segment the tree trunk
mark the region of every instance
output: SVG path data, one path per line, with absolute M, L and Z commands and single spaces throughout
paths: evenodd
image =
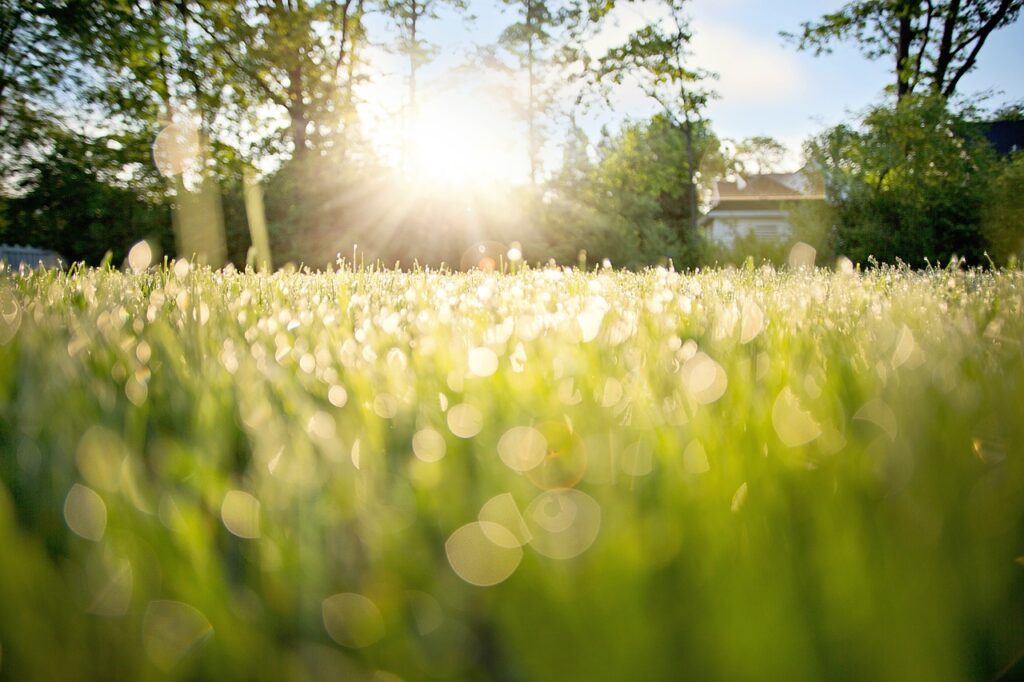
M 536 132 L 535 91 L 535 64 L 533 23 L 534 19 L 533 4 L 532 0 L 527 0 L 526 24 L 528 33 L 527 56 L 528 80 L 528 107 L 527 111 L 528 123 L 528 143 L 530 182 L 532 186 L 536 186 L 537 180 L 537 156 L 538 148 Z
M 417 39 L 418 15 L 419 9 L 416 0 L 412 0 L 412 10 L 410 24 L 410 56 L 409 101 L 411 119 L 415 120 L 417 104 L 417 86 L 418 48 Z
M 899 12 L 899 27 L 896 57 L 897 93 L 898 101 L 902 101 L 905 96 L 911 93 L 912 85 L 909 81 L 909 72 L 910 50 L 914 35 L 912 24 L 911 8 L 909 3 L 902 3 Z
M 361 29 L 364 4 L 364 0 L 358 0 L 355 12 L 351 19 L 355 24 L 351 29 L 347 29 L 349 44 L 346 67 L 346 80 L 344 94 L 342 118 L 343 124 L 343 136 L 345 147 L 344 154 L 348 154 L 348 147 L 351 140 L 350 132 L 355 123 L 355 108 L 354 85 L 357 60 L 357 50 L 361 36 Z M 345 22 L 347 27 L 349 18 L 346 12 Z
M 696 186 L 694 178 L 695 174 L 695 157 L 693 137 L 693 125 L 689 108 L 685 111 L 684 130 L 686 144 L 688 179 L 688 193 L 690 233 L 690 238 L 696 237 L 698 228 L 698 215 Z
M 288 72 L 289 82 L 289 112 L 291 120 L 291 133 L 294 146 L 294 158 L 298 159 L 306 154 L 307 147 L 307 126 L 308 122 L 305 102 L 303 98 L 303 75 L 300 61 L 300 55 L 296 53 L 296 62 Z
M 944 21 L 943 32 L 936 61 L 935 71 L 933 75 L 933 91 L 937 94 L 943 91 L 949 66 L 952 60 L 952 42 L 955 29 L 959 16 L 960 0 L 951 0 Z

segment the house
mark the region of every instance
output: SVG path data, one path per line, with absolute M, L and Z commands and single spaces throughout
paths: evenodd
M 737 239 L 752 236 L 764 241 L 783 241 L 793 234 L 793 226 L 790 220 L 791 211 L 799 204 L 810 201 L 821 202 L 826 198 L 821 183 L 813 180 L 811 175 L 805 168 L 793 173 L 776 173 L 755 175 L 737 179 L 733 182 L 717 181 L 712 192 L 710 209 L 701 219 L 700 226 L 706 238 L 717 244 L 728 248 L 734 245 Z
M 31 267 L 62 268 L 66 263 L 63 257 L 55 251 L 26 246 L 0 244 L 0 263 L 4 263 L 11 270 L 17 270 L 22 266 Z
M 974 128 L 988 141 L 998 156 L 1007 157 L 1024 149 L 1024 120 L 998 120 L 989 122 L 973 124 Z

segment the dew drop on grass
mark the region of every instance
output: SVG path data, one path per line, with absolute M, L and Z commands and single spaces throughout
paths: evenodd
M 584 343 L 588 343 L 594 340 L 598 336 L 605 312 L 600 308 L 589 308 L 578 315 L 576 319 Z
M 756 302 L 748 300 L 744 305 L 742 311 L 742 319 L 740 339 L 741 344 L 746 344 L 752 341 L 761 333 L 764 328 L 764 313 Z
M 444 457 L 446 453 L 446 444 L 443 436 L 436 430 L 430 428 L 426 428 L 418 431 L 413 435 L 412 444 L 414 455 L 420 460 L 424 462 L 434 462 L 438 461 Z
M 463 403 L 453 406 L 447 413 L 447 423 L 452 433 L 459 438 L 468 439 L 477 435 L 483 427 L 483 415 L 477 407 L 467 403 Z
M 718 400 L 725 393 L 728 383 L 728 379 L 723 367 L 703 352 L 698 352 L 686 362 L 681 369 L 681 375 L 684 386 L 689 394 L 700 404 L 709 404 Z
M 548 445 L 547 440 L 541 432 L 531 427 L 525 426 L 518 426 L 511 428 L 502 435 L 497 445 L 498 454 L 504 464 L 514 471 L 524 472 L 533 469 L 542 463 L 547 455 Z
M 119 486 L 121 475 L 121 465 L 127 453 L 120 435 L 99 425 L 94 425 L 87 430 L 78 443 L 75 459 L 77 467 L 86 483 L 95 488 L 110 492 L 115 491 Z
M 128 254 L 127 258 L 128 264 L 131 270 L 137 273 L 141 272 L 149 268 L 153 261 L 153 251 L 148 241 L 142 240 L 133 245 Z
M 648 442 L 644 441 L 637 441 L 624 449 L 621 456 L 621 467 L 624 473 L 630 476 L 639 477 L 649 474 L 653 469 L 654 464 L 652 448 Z
M 385 622 L 382 613 L 374 602 L 361 594 L 353 593 L 339 593 L 322 600 L 322 618 L 325 629 L 332 640 L 341 645 L 350 648 L 364 648 L 370 646 L 383 638 L 386 632 Z
M 527 508 L 524 517 L 532 536 L 530 546 L 541 555 L 562 560 L 576 557 L 588 549 L 596 539 L 601 525 L 601 509 L 597 501 L 587 494 L 575 489 L 549 490 L 537 496 Z
M 22 315 L 20 306 L 12 294 L 4 288 L 0 288 L 0 344 L 5 344 L 11 340 L 17 332 L 20 325 Z
M 730 508 L 733 513 L 739 512 L 745 504 L 748 492 L 748 486 L 747 482 L 743 482 L 735 492 L 732 498 Z
M 437 630 L 444 623 L 444 612 L 438 600 L 428 593 L 410 590 L 405 593 L 406 601 L 408 605 L 416 631 L 422 636 L 427 635 Z
M 914 352 L 916 346 L 914 336 L 907 325 L 903 325 L 901 329 L 895 345 L 891 362 L 893 369 L 897 369 L 906 363 L 911 357 Z
M 184 279 L 188 274 L 191 268 L 189 262 L 184 259 L 175 260 L 173 267 L 173 273 L 177 279 Z
M 1006 450 L 1000 442 L 980 437 L 974 437 L 972 440 L 972 449 L 976 457 L 987 464 L 996 464 L 1005 460 L 1006 456 Z
M 190 169 L 196 164 L 201 152 L 200 134 L 197 126 L 192 121 L 181 121 L 169 124 L 158 134 L 153 145 L 153 151 L 154 161 L 159 172 L 166 177 L 171 177 L 179 175 Z
M 332 385 L 328 392 L 328 401 L 334 406 L 340 408 L 346 406 L 348 399 L 348 394 L 345 388 L 339 385 Z
M 793 269 L 810 269 L 814 267 L 817 253 L 815 248 L 803 242 L 797 242 L 790 251 L 788 258 L 789 267 Z
M 518 342 L 512 354 L 509 359 L 512 370 L 516 373 L 521 373 L 525 370 L 525 365 L 528 359 L 522 342 Z
M 87 540 L 98 541 L 102 539 L 105 532 L 107 520 L 107 508 L 101 497 L 90 488 L 79 484 L 74 484 L 66 497 L 64 505 L 64 514 L 65 520 L 70 530 Z
M 863 405 L 853 416 L 853 420 L 865 421 L 876 426 L 884 432 L 892 442 L 898 436 L 898 421 L 896 415 L 888 405 L 879 398 L 874 398 Z
M 389 393 L 380 393 L 375 398 L 373 404 L 373 410 L 376 415 L 383 419 L 391 419 L 398 413 L 399 402 L 397 397 Z
M 446 382 L 450 390 L 460 393 L 465 389 L 465 377 L 462 371 L 457 370 L 453 370 L 448 373 Z
M 361 441 L 357 437 L 351 446 L 350 457 L 353 465 L 357 470 L 361 468 Z
M 213 634 L 213 627 L 203 613 L 188 604 L 170 600 L 154 600 L 149 603 L 144 614 L 142 627 L 143 637 L 143 647 L 152 662 L 162 671 L 169 672 L 195 647 Z
M 445 548 L 449 563 L 456 574 L 467 583 L 482 587 L 495 585 L 504 581 L 514 573 L 522 558 L 523 552 L 512 532 L 499 524 L 488 522 L 474 522 L 465 525 L 455 531 L 447 540 Z M 499 542 L 495 542 L 492 538 L 497 538 Z
M 622 398 L 624 392 L 622 383 L 617 379 L 610 377 L 605 381 L 599 400 L 602 407 L 609 408 L 617 405 Z
M 227 491 L 221 506 L 221 518 L 227 530 L 236 536 L 245 539 L 255 539 L 260 537 L 260 503 L 255 497 L 245 491 L 237 490 Z
M 489 539 L 496 544 L 503 547 L 518 547 L 527 544 L 532 537 L 518 508 L 511 493 L 504 493 L 490 499 L 481 509 L 478 515 L 478 519 L 481 523 L 482 529 Z M 496 525 L 509 532 L 493 532 L 492 526 Z
M 775 431 L 781 441 L 788 447 L 798 447 L 817 439 L 822 433 L 820 426 L 808 411 L 804 410 L 798 399 L 788 386 L 781 391 L 774 404 L 772 411 L 772 423 Z
M 307 432 L 312 436 L 321 440 L 332 440 L 336 434 L 336 423 L 333 417 L 323 410 L 318 410 L 311 415 L 307 422 L 306 427 Z
M 493 375 L 498 367 L 498 358 L 494 351 L 486 347 L 475 347 L 470 350 L 468 356 L 468 364 L 470 373 L 477 377 L 487 377 Z
M 92 600 L 87 609 L 89 613 L 110 617 L 123 616 L 129 608 L 134 580 L 132 566 L 128 559 L 105 552 L 97 556 L 87 567 L 90 581 L 94 583 L 92 590 Z

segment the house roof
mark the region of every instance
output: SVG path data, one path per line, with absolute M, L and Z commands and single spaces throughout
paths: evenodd
M 766 201 L 816 199 L 823 199 L 824 195 L 813 187 L 811 181 L 803 171 L 794 173 L 782 174 L 778 173 L 753 175 L 738 179 L 733 182 L 720 181 L 716 183 L 714 202 L 716 205 L 726 201 Z
M 815 182 L 814 176 L 806 172 L 806 167 L 794 173 L 777 173 L 752 175 L 732 181 L 717 181 L 712 191 L 710 208 L 701 220 L 704 224 L 723 213 L 746 212 L 752 215 L 781 209 L 780 202 L 787 202 L 811 200 L 824 200 L 825 196 L 820 182 Z

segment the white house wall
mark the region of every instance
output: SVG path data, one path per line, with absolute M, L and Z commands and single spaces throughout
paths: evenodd
M 750 235 L 756 235 L 763 240 L 782 240 L 792 236 L 793 228 L 789 220 L 789 212 L 785 211 L 713 211 L 705 218 L 705 234 L 709 240 L 725 247 L 732 247 L 738 238 L 744 238 Z

